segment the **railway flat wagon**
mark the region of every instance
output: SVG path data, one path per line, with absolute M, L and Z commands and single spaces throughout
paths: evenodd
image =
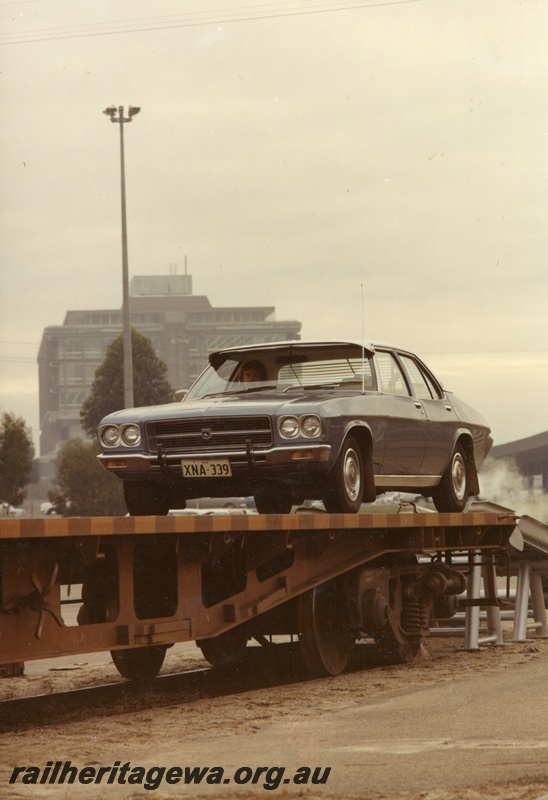
M 395 514 L 333 514 L 251 515 L 18 519 L 0 520 L 0 664 L 108 650 L 120 674 L 131 679 L 149 679 L 159 672 L 169 645 L 195 640 L 210 664 L 227 669 L 241 661 L 250 639 L 269 646 L 274 635 L 297 636 L 301 660 L 310 676 L 335 675 L 344 670 L 359 639 L 373 640 L 402 661 L 412 660 L 428 632 L 432 606 L 464 591 L 467 574 L 453 564 L 456 556 L 481 554 L 488 562 L 505 558 L 505 546 L 516 524 L 512 512 L 423 513 L 418 511 Z M 77 621 L 67 616 L 67 603 L 78 603 Z

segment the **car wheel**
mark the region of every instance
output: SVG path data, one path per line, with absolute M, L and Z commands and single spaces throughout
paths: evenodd
M 270 489 L 258 491 L 254 494 L 256 508 L 259 514 L 290 514 L 292 505 L 292 499 L 276 487 L 272 486 Z
M 461 444 L 457 444 L 452 454 L 450 462 L 433 494 L 434 505 L 439 512 L 462 512 L 467 504 L 469 486 L 467 457 L 464 448 Z
M 364 487 L 364 472 L 363 457 L 359 446 L 354 438 L 348 437 L 343 444 L 339 455 L 329 477 L 329 484 L 323 499 L 326 510 L 331 513 L 354 513 L 359 511 L 363 499 Z
M 160 484 L 145 482 L 126 481 L 123 485 L 125 503 L 130 516 L 167 515 L 170 507 L 170 501 L 168 488 Z

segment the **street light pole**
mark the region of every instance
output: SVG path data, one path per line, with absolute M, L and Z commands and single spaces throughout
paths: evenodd
M 122 308 L 123 318 L 123 361 L 124 383 L 124 408 L 134 407 L 133 367 L 129 296 L 129 282 L 127 232 L 125 176 L 124 139 L 123 127 L 125 123 L 131 122 L 133 117 L 140 111 L 139 107 L 128 106 L 128 115 L 124 116 L 124 107 L 119 105 L 118 109 L 112 105 L 103 111 L 110 117 L 111 122 L 119 124 L 120 134 L 121 187 L 121 212 L 123 300 Z

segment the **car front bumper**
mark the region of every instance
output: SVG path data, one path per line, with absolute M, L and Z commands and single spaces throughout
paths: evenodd
M 103 467 L 120 478 L 126 480 L 175 478 L 179 476 L 181 481 L 188 480 L 182 477 L 181 461 L 186 460 L 200 461 L 229 460 L 235 478 L 256 477 L 262 474 L 272 475 L 278 472 L 285 474 L 294 470 L 301 473 L 309 468 L 315 472 L 327 472 L 330 467 L 332 448 L 330 444 L 299 444 L 247 452 L 237 451 L 220 451 L 173 453 L 160 455 L 156 454 L 130 453 L 126 454 L 114 453 L 101 453 L 97 457 Z

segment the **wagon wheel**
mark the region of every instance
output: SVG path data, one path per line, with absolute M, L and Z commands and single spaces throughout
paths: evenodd
M 336 676 L 345 670 L 355 646 L 355 634 L 350 625 L 347 597 L 341 585 L 336 579 L 318 586 L 300 596 L 298 600 L 297 612 L 301 658 L 310 677 Z
M 125 678 L 131 680 L 137 680 L 141 681 L 150 680 L 156 677 L 162 667 L 165 657 L 167 645 L 159 645 L 147 647 L 129 649 L 117 651 L 111 651 L 112 660 L 118 671 Z
M 402 663 L 411 663 L 419 652 L 423 637 L 418 635 L 410 636 L 402 636 L 401 632 L 395 630 L 389 623 L 387 626 L 374 634 L 374 638 L 379 651 L 386 660 Z
M 108 558 L 92 569 L 85 578 L 82 588 L 82 605 L 78 613 L 77 621 L 79 625 L 96 624 L 114 621 L 118 615 L 118 577 L 113 558 Z M 111 657 L 116 668 L 123 677 L 132 680 L 148 680 L 154 678 L 161 669 L 165 656 L 167 645 L 159 645 L 150 647 L 136 648 L 120 651 L 111 651 Z
M 241 665 L 245 658 L 247 643 L 250 637 L 239 628 L 235 628 L 224 633 L 219 636 L 196 641 L 206 659 L 212 666 L 222 668 L 236 668 Z
M 371 631 L 373 638 L 377 644 L 379 652 L 385 659 L 402 663 L 410 663 L 419 652 L 424 636 L 428 629 L 431 610 L 431 601 L 416 596 L 411 585 L 407 586 L 404 581 L 398 580 L 397 586 L 391 591 L 390 610 L 387 605 L 385 624 Z

